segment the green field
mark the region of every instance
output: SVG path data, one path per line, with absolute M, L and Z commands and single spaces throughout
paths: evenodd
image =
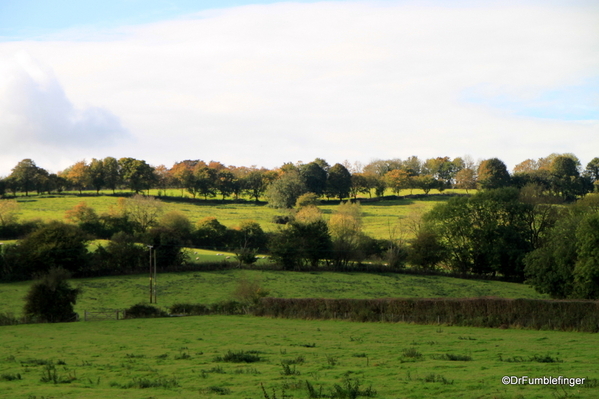
M 264 399 L 260 384 L 264 384 L 270 398 L 285 398 L 309 398 L 306 380 L 317 390 L 329 395 L 335 383 L 344 388 L 348 377 L 352 385 L 359 380 L 362 393 L 370 386 L 378 398 L 593 398 L 599 397 L 599 362 L 595 348 L 599 345 L 599 336 L 594 334 L 546 331 L 506 330 L 382 323 L 354 323 L 342 321 L 306 321 L 233 316 L 199 316 L 195 317 L 12 326 L 0 327 L 0 397 L 15 399 L 48 398 L 214 398 L 218 397 Z M 586 384 L 575 386 L 503 385 L 500 378 L 507 376 L 586 378 Z M 217 359 L 230 351 L 253 351 L 261 360 L 251 363 L 232 363 Z
M 510 298 L 545 298 L 529 287 L 522 284 L 494 281 L 461 279 L 441 276 L 420 276 L 396 274 L 382 274 L 323 272 L 306 272 L 230 270 L 226 271 L 169 273 L 158 274 L 157 297 L 159 306 L 169 306 L 176 303 L 213 303 L 218 301 L 232 299 L 231 294 L 242 277 L 259 280 L 263 287 L 270 290 L 270 296 L 288 298 L 358 298 L 413 297 L 417 298 L 438 297 L 468 297 L 491 296 Z M 78 313 L 108 309 L 123 309 L 148 300 L 148 275 L 130 275 L 129 276 L 107 277 L 71 280 L 72 285 L 81 288 L 82 292 L 75 307 Z M 32 282 L 0 283 L 0 312 L 11 312 L 16 315 L 20 315 L 24 303 L 23 298 Z
M 289 211 L 270 208 L 264 204 L 225 202 L 221 204 L 212 202 L 180 202 L 180 190 L 169 190 L 170 197 L 163 198 L 165 212 L 176 210 L 182 212 L 194 223 L 206 217 L 215 217 L 223 224 L 229 227 L 233 227 L 243 220 L 254 220 L 261 224 L 262 228 L 266 231 L 273 231 L 278 226 L 272 222 L 273 216 L 287 213 Z M 419 215 L 432 208 L 435 204 L 447 201 L 450 195 L 431 195 L 425 198 L 382 201 L 373 203 L 364 203 L 362 207 L 363 213 L 364 232 L 376 238 L 390 238 L 390 232 L 397 239 L 402 229 L 407 236 L 411 235 L 407 220 L 401 221 L 407 217 Z M 112 196 L 97 196 L 89 192 L 82 196 L 71 194 L 48 196 L 40 196 L 18 197 L 19 209 L 18 215 L 20 220 L 40 219 L 45 221 L 52 220 L 64 220 L 65 211 L 82 202 L 95 209 L 98 214 L 104 213 L 117 204 L 117 198 Z M 323 205 L 319 207 L 327 217 L 334 211 L 336 205 Z M 447 190 L 446 193 L 461 192 L 460 190 Z M 405 190 L 401 195 L 408 195 L 410 190 Z M 414 190 L 414 194 L 418 194 L 420 190 Z

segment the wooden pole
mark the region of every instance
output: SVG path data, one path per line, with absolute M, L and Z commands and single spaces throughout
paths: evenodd
M 154 297 L 154 302 L 156 305 L 157 301 L 157 286 L 156 288 L 157 280 L 157 263 L 156 248 L 154 251 L 154 279 L 153 283 L 154 285 L 153 289 Z
M 151 304 L 153 300 L 153 283 L 152 264 L 152 246 L 149 246 L 149 284 L 150 282 L 149 289 L 149 295 L 150 293 L 149 303 Z

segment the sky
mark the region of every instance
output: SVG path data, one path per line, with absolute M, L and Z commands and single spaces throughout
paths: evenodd
M 376 159 L 470 155 L 473 159 L 501 158 L 510 169 L 524 159 L 544 157 L 552 153 L 575 153 L 584 165 L 599 154 L 599 7 L 596 1 L 525 0 L 521 1 L 430 0 L 332 1 L 210 1 L 144 0 L 68 1 L 0 0 L 0 177 L 6 176 L 21 159 L 30 158 L 39 166 L 55 173 L 83 159 L 132 157 L 168 167 L 185 159 L 217 160 L 227 165 L 277 167 L 286 162 L 309 162 L 320 156 L 332 164 L 346 160 L 365 164 Z

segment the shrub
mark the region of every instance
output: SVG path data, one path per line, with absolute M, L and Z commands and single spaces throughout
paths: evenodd
M 167 313 L 160 309 L 150 305 L 142 304 L 136 304 L 125 310 L 125 318 L 129 319 L 136 318 L 145 318 L 160 317 L 164 317 L 168 316 Z
M 320 201 L 319 201 L 318 197 L 319 196 L 314 193 L 309 192 L 302 195 L 298 197 L 295 204 L 296 208 L 299 208 L 318 205 Z
M 73 306 L 75 303 L 80 290 L 71 288 L 67 280 L 70 276 L 68 272 L 60 268 L 52 268 L 48 273 L 42 276 L 40 280 L 33 284 L 25 298 L 26 303 L 24 307 L 24 312 L 26 316 L 43 322 L 62 322 L 75 321 L 77 317 L 73 310 Z
M 218 362 L 246 363 L 257 362 L 261 360 L 260 356 L 255 353 L 256 352 L 250 351 L 246 352 L 242 350 L 243 351 L 238 351 L 234 352 L 230 350 L 223 356 L 217 356 L 214 360 Z
M 260 300 L 260 299 L 269 295 L 270 291 L 262 287 L 258 279 L 249 279 L 244 276 L 239 280 L 236 288 L 233 293 L 233 297 L 239 301 L 246 304 L 257 304 Z

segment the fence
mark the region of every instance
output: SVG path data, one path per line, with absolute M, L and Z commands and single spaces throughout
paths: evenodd
M 84 311 L 84 316 L 83 321 L 90 321 L 113 320 L 120 320 L 124 319 L 125 312 L 122 310 L 107 310 L 109 311 L 94 312 Z

